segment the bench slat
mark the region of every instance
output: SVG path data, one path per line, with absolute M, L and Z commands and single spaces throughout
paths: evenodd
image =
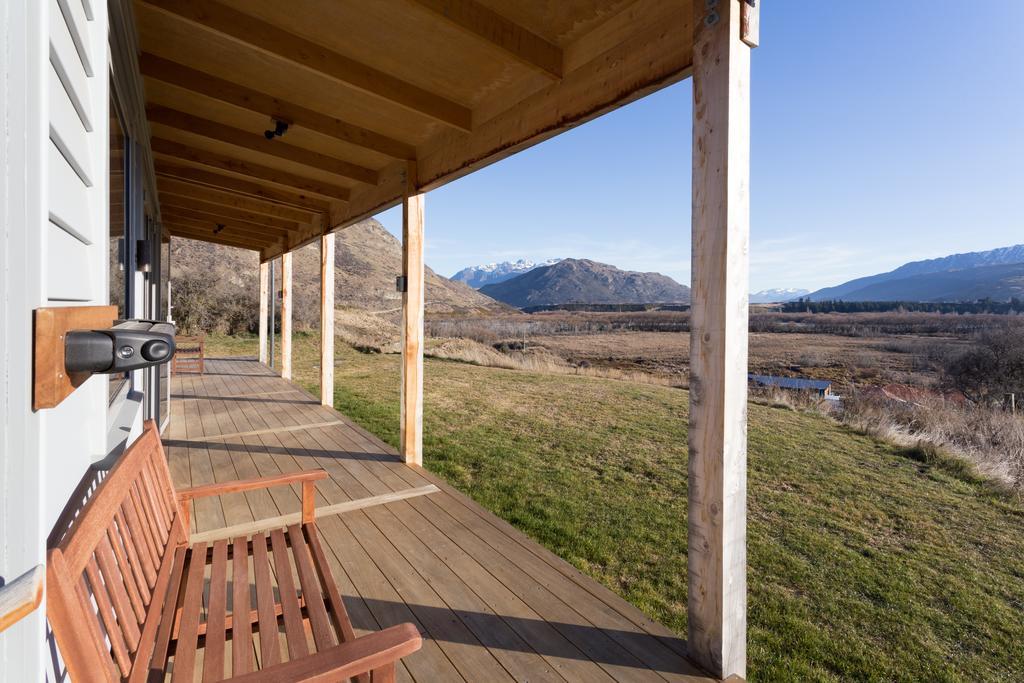
M 316 646 L 318 651 L 322 651 L 336 644 L 326 610 L 319 581 L 314 571 L 308 548 L 301 527 L 297 525 L 291 525 L 287 529 L 304 599 Z
M 306 525 L 305 530 L 313 556 L 315 566 L 321 583 L 327 591 L 331 614 L 337 630 L 343 642 L 349 642 L 355 639 L 353 626 L 345 608 L 329 565 L 318 536 L 316 525 Z
M 159 541 L 155 523 L 151 517 L 150 511 L 144 500 L 145 496 L 138 481 L 136 481 L 131 488 L 131 494 L 142 529 L 142 534 L 146 541 L 147 546 L 150 552 L 150 557 L 154 571 L 149 584 L 151 588 L 156 578 L 155 568 L 159 566 L 162 556 L 162 545 Z
M 145 606 L 137 584 L 137 578 L 135 574 L 135 569 L 130 564 L 127 558 L 119 536 L 116 521 L 112 521 L 107 530 L 106 542 L 111 548 L 118 568 L 122 575 L 128 598 L 136 619 L 136 623 L 141 625 L 145 618 Z
M 152 463 L 148 462 L 142 469 L 142 479 L 143 483 L 142 487 L 146 494 L 146 501 L 156 524 L 158 535 L 158 539 L 161 546 L 166 547 L 167 543 L 169 524 L 168 520 L 165 516 L 166 512 L 158 501 L 158 491 L 153 480 L 152 467 Z
M 214 543 L 209 593 L 209 602 L 205 643 L 203 682 L 218 681 L 224 679 L 224 667 L 226 632 L 227 564 L 227 541 L 222 540 Z
M 252 633 L 251 596 L 248 578 L 248 544 L 245 537 L 235 539 L 233 543 L 232 576 L 233 595 L 232 604 L 232 670 L 234 675 L 250 672 L 252 656 Z
M 139 516 L 137 506 L 134 499 L 134 495 L 130 492 L 124 501 L 123 510 L 128 530 L 135 545 L 136 552 L 141 564 L 144 577 L 144 584 L 148 591 L 152 586 L 156 577 L 154 557 L 155 552 L 152 547 Z
M 135 539 L 127 522 L 123 510 L 126 506 L 115 514 L 115 520 L 120 531 L 120 538 L 124 546 L 135 580 L 135 584 L 145 604 L 149 604 L 151 595 L 147 582 L 139 549 L 140 545 Z
M 267 547 L 267 539 L 263 533 L 258 533 L 253 536 L 252 545 L 253 566 L 257 592 L 257 606 L 260 641 L 260 667 L 265 668 L 281 662 L 278 634 L 277 619 L 275 613 L 275 601 L 272 586 L 270 580 L 270 568 Z
M 281 603 L 283 608 L 283 614 L 289 658 L 293 660 L 309 654 L 300 606 L 296 591 L 285 537 L 281 529 L 274 529 L 271 533 L 274 561 Z
M 189 557 L 184 599 L 181 612 L 181 625 L 174 653 L 172 683 L 194 680 L 194 666 L 198 643 L 198 635 L 199 621 L 204 584 L 203 578 L 206 558 L 206 543 L 201 542 L 192 547 Z
M 122 676 L 128 676 L 131 666 L 128 651 L 121 628 L 117 622 L 106 587 L 100 579 L 98 569 L 94 558 L 90 558 L 86 565 L 85 573 L 102 622 L 116 663 Z
M 135 667 L 143 673 L 136 680 L 149 679 L 148 672 L 152 671 L 160 673 L 156 680 L 163 680 L 162 672 L 166 669 L 170 642 L 177 610 L 182 597 L 181 588 L 187 556 L 187 547 L 178 547 L 173 554 L 173 565 L 162 605 L 155 601 L 151 604 L 149 617 L 144 628 L 143 646 L 140 646 L 140 660 L 143 664 L 140 670 L 138 661 Z M 144 649 L 149 631 L 155 632 L 154 639 L 153 652 L 151 656 L 145 656 Z M 144 664 L 148 659 L 150 663 L 148 667 Z M 152 626 L 158 625 L 154 631 Z
M 140 635 L 137 617 L 131 607 L 121 570 L 116 565 L 113 551 L 108 538 L 104 538 L 99 545 L 95 555 L 101 575 L 112 603 L 129 651 L 134 652 L 138 646 Z

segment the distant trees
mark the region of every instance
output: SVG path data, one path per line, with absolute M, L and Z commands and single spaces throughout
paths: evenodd
M 239 334 L 257 332 L 259 324 L 259 311 L 258 290 L 217 276 L 212 271 L 190 270 L 172 277 L 172 292 L 173 318 L 181 334 L 192 334 L 218 332 L 229 334 Z M 319 300 L 319 290 L 313 295 L 296 287 L 293 305 L 293 330 L 300 331 L 318 328 L 320 319 Z M 280 331 L 280 300 L 278 300 L 275 330 Z
M 172 293 L 173 317 L 180 333 L 187 334 L 222 332 L 233 334 L 256 331 L 258 324 L 258 292 L 252 292 L 241 286 L 221 281 L 211 273 L 199 271 L 175 276 L 172 281 Z
M 987 402 L 1002 401 L 1008 393 L 1024 395 L 1024 339 L 1019 330 L 1001 330 L 987 333 L 981 337 L 976 345 L 966 351 L 953 355 L 946 361 L 944 369 L 944 381 L 948 387 L 957 389 L 973 402 Z
M 1007 301 L 996 301 L 987 298 L 972 302 L 921 302 L 877 301 L 844 301 L 838 300 L 818 301 L 802 298 L 782 304 L 781 311 L 789 313 L 870 313 L 893 312 L 918 312 L 968 314 L 1017 314 L 1024 313 L 1024 300 L 1015 297 Z

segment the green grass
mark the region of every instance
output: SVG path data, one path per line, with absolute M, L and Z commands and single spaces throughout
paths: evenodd
M 752 404 L 749 417 L 749 509 L 748 513 L 749 671 L 751 680 L 829 680 L 1024 681 L 1024 506 L 914 450 L 888 445 L 812 415 Z M 424 429 L 426 466 L 661 622 L 686 634 L 687 393 L 674 389 L 592 378 L 524 373 L 429 359 L 425 363 Z M 361 354 L 338 343 L 335 406 L 392 445 L 398 442 L 399 357 Z M 295 374 L 299 382 L 318 393 L 317 337 L 296 336 Z M 211 350 L 254 354 L 253 340 L 214 338 Z

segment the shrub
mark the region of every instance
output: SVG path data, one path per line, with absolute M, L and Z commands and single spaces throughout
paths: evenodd
M 943 379 L 947 386 L 958 390 L 974 402 L 1002 402 L 1007 394 L 1024 392 L 1024 340 L 1017 331 L 1001 330 L 986 333 L 979 339 L 978 343 L 965 351 L 952 355 L 947 361 L 944 368 Z

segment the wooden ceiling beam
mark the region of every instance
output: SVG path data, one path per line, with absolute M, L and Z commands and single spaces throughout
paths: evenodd
M 260 244 L 221 236 L 220 234 L 212 234 L 201 231 L 195 231 L 179 226 L 167 223 L 165 225 L 170 237 L 176 237 L 219 244 L 219 245 L 245 249 L 263 252 L 267 247 Z
M 174 208 L 173 210 L 166 212 L 166 220 L 179 223 L 190 222 L 197 228 L 212 229 L 218 226 L 221 230 L 229 228 L 242 234 L 254 236 L 271 242 L 288 237 L 289 232 L 274 228 L 264 228 L 239 221 L 206 214 L 192 210 Z
M 218 235 L 227 238 L 258 243 L 265 246 L 277 244 L 284 239 L 282 236 L 262 234 L 227 223 L 194 219 L 183 216 L 172 215 L 163 220 L 166 224 L 193 231 L 198 234 Z
M 329 137 L 397 159 L 415 159 L 414 146 L 307 108 L 205 73 L 149 53 L 143 53 L 140 57 L 140 70 L 144 76 L 244 109 L 263 114 L 273 119 L 286 121 L 293 125 L 310 130 Z
M 329 77 L 338 82 L 431 118 L 453 128 L 468 132 L 472 130 L 472 112 L 468 107 L 387 74 L 257 18 L 210 0 L 193 0 L 187 3 L 176 0 L 142 0 L 146 4 L 206 29 L 222 34 L 253 48 Z
M 261 131 L 251 132 L 159 105 L 148 105 L 146 109 L 147 119 L 151 122 L 211 139 L 290 161 L 372 185 L 377 183 L 378 175 L 375 170 L 317 152 L 286 144 L 278 140 L 268 140 Z
M 262 216 L 277 218 L 296 223 L 310 223 L 315 215 L 322 213 L 313 209 L 302 209 L 282 204 L 254 198 L 234 192 L 221 190 L 189 181 L 157 174 L 157 187 L 161 198 L 168 195 L 193 199 L 207 204 L 233 208 Z
M 470 34 L 496 46 L 520 62 L 553 78 L 560 79 L 563 74 L 563 56 L 561 48 L 513 22 L 475 0 L 409 0 L 430 11 Z
M 155 154 L 187 161 L 246 176 L 263 180 L 301 191 L 310 192 L 341 201 L 348 201 L 351 193 L 348 188 L 317 180 L 296 175 L 292 173 L 242 160 L 215 152 L 195 148 L 181 143 L 154 137 L 151 141 L 151 149 Z
M 182 215 L 183 211 L 196 212 L 208 217 L 212 220 L 229 221 L 235 221 L 274 230 L 276 234 L 282 234 L 300 229 L 301 225 L 295 222 L 260 215 L 220 205 L 203 202 L 186 197 L 169 194 L 161 194 L 161 211 Z
M 155 168 L 158 178 L 172 178 L 205 185 L 213 189 L 250 196 L 270 201 L 279 202 L 295 207 L 319 213 L 330 211 L 332 203 L 319 197 L 309 195 L 298 190 L 281 189 L 250 180 L 193 167 L 178 164 L 157 158 L 155 162 Z

